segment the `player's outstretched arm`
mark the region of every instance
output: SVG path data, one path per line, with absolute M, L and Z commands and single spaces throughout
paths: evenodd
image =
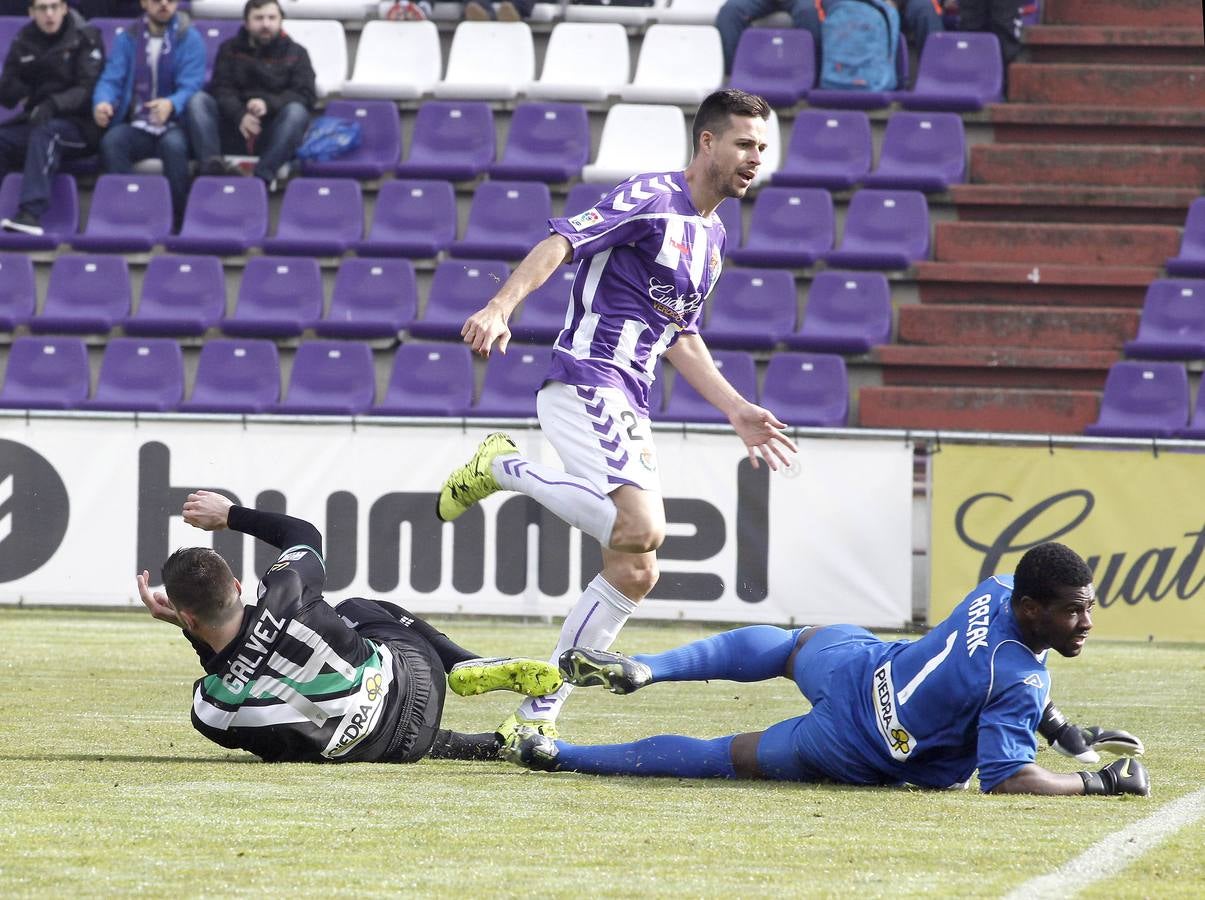
M 746 447 L 749 458 L 754 467 L 758 466 L 760 457 L 775 471 L 780 464 L 785 468 L 791 465 L 790 456 L 797 453 L 797 446 L 782 432 L 787 426 L 769 411 L 745 399 L 724 377 L 717 367 L 703 339 L 698 334 L 683 334 L 665 354 L 677 371 L 710 403 L 725 414 Z
M 1051 772 L 1035 764 L 1024 765 L 1012 775 L 993 787 L 988 793 L 999 794 L 1079 795 L 1110 795 L 1131 794 L 1145 796 L 1150 792 L 1149 777 L 1143 764 L 1129 759 L 1115 761 L 1097 772 L 1080 772 L 1069 774 L 1059 774 Z
M 572 248 L 566 238 L 559 234 L 552 234 L 536 245 L 516 268 L 493 298 L 480 310 L 469 317 L 462 328 L 462 338 L 474 352 L 486 357 L 496 342 L 499 352 L 505 353 L 511 336 L 508 323 L 516 307 L 533 291 L 544 283 L 560 265 L 572 259 Z

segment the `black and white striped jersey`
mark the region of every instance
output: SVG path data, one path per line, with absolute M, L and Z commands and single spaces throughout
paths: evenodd
M 375 758 L 390 742 L 402 704 L 406 674 L 386 645 L 358 635 L 322 597 L 326 569 L 320 551 L 308 545 L 287 546 L 261 580 L 257 605 L 245 607 L 239 635 L 218 654 L 189 635 L 208 674 L 195 683 L 191 722 L 203 735 L 222 746 L 247 750 L 267 761 L 349 761 Z

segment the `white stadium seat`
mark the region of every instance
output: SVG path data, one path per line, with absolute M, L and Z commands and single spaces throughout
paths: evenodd
M 598 154 L 594 163 L 584 166 L 582 174 L 582 181 L 613 184 L 640 173 L 680 170 L 687 164 L 689 142 L 684 114 L 678 106 L 616 103 L 611 107 L 604 122 Z
M 625 27 L 616 23 L 580 23 L 562 22 L 553 27 L 549 38 L 540 79 L 530 84 L 525 91 L 528 97 L 550 100 L 601 101 L 618 92 L 628 81 L 630 73 L 629 39 Z
M 643 38 L 633 81 L 620 92 L 626 102 L 696 104 L 722 85 L 723 77 L 723 57 L 718 29 L 709 25 L 669 25 L 655 24 L 648 27 Z
M 340 92 L 347 77 L 348 69 L 347 42 L 342 22 L 328 19 L 286 19 L 285 30 L 296 41 L 306 48 L 314 70 L 318 95 L 322 97 Z
M 654 8 L 651 14 L 650 21 L 662 23 L 681 24 L 714 25 L 719 10 L 726 0 L 670 0 L 669 5 L 662 8 Z
M 754 184 L 760 185 L 769 183 L 770 177 L 777 171 L 781 164 L 782 152 L 782 144 L 781 131 L 777 114 L 772 107 L 766 128 L 767 148 L 763 155 L 758 174 L 754 180 Z
M 389 99 L 415 99 L 430 92 L 440 79 L 442 68 L 442 53 L 437 25 L 430 21 L 409 22 L 373 20 L 366 23 L 359 37 L 352 77 L 343 87 L 343 96 Z
M 653 4 L 649 6 L 588 5 L 571 3 L 565 8 L 565 20 L 580 22 L 612 22 L 627 25 L 639 26 L 648 23 L 658 10 L 665 7 L 667 0 L 653 0 Z
M 514 99 L 535 77 L 535 57 L 531 27 L 525 22 L 512 23 L 464 21 L 458 25 L 453 36 L 445 78 L 433 87 L 434 96 L 441 98 L 496 100 Z

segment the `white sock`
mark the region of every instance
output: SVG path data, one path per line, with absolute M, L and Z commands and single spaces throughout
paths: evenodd
M 610 497 L 584 478 L 568 474 L 561 469 L 535 463 L 516 453 L 494 458 L 491 466 L 492 474 L 503 489 L 523 493 L 532 498 L 570 525 L 593 537 L 604 546 L 609 546 L 617 509 Z
M 557 664 L 562 653 L 576 646 L 598 649 L 608 649 L 637 605 L 615 588 L 599 574 L 590 582 L 564 622 L 558 642 L 550 660 L 553 665 Z M 517 713 L 519 719 L 555 721 L 564 702 L 574 687 L 567 682 L 555 693 L 538 698 L 527 698 L 519 706 Z

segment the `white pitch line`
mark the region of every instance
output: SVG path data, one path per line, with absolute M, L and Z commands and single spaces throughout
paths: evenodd
M 1051 873 L 1031 879 L 1006 895 L 1005 900 L 1041 900 L 1067 897 L 1115 874 L 1174 832 L 1201 819 L 1205 814 L 1205 788 L 1201 788 L 1158 809 L 1150 815 L 1106 837 Z

